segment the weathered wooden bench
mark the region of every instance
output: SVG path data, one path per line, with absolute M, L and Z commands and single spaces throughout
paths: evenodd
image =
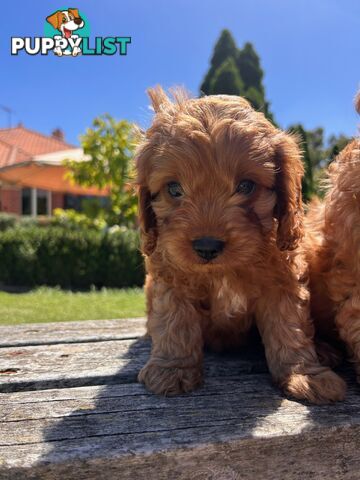
M 349 391 L 346 402 L 327 406 L 312 406 L 284 398 L 271 383 L 262 352 L 253 350 L 236 355 L 205 355 L 205 386 L 194 393 L 174 398 L 165 398 L 153 395 L 136 382 L 137 372 L 149 356 L 150 342 L 143 338 L 144 320 L 129 320 L 63 323 L 0 327 L 0 479 L 92 479 L 131 480 L 192 479 L 199 480 L 274 479 L 278 480 L 331 479 L 360 479 L 360 391 L 351 373 L 344 373 L 349 381 Z

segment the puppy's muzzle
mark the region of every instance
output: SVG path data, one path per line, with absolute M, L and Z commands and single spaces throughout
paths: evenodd
M 192 241 L 192 245 L 194 250 L 198 256 L 206 260 L 211 260 L 217 257 L 222 251 L 224 247 L 225 243 L 224 241 L 211 237 L 202 237 Z
M 74 23 L 77 25 L 81 25 L 82 21 L 83 22 L 82 18 L 78 17 L 80 18 L 74 18 Z

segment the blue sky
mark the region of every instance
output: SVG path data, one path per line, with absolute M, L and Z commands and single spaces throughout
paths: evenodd
M 253 0 L 249 1 L 235 0 L 119 0 L 78 0 L 68 5 L 50 0 L 24 1 L 2 1 L 2 27 L 0 33 L 0 105 L 10 106 L 15 112 L 14 123 L 21 121 L 28 127 L 48 134 L 56 127 L 62 127 L 69 142 L 78 143 L 78 137 L 98 114 L 107 112 L 118 118 L 124 118 L 148 126 L 151 116 L 145 91 L 147 87 L 159 83 L 167 87 L 177 84 L 184 85 L 195 94 L 208 67 L 213 46 L 223 28 L 230 29 L 240 47 L 246 40 L 253 43 L 260 56 L 265 75 L 264 81 L 267 95 L 278 123 L 284 128 L 295 122 L 302 122 L 306 128 L 325 127 L 326 134 L 336 133 L 355 134 L 358 119 L 353 110 L 352 99 L 360 83 L 360 2 L 353 0 Z M 43 34 L 45 17 L 63 6 L 75 7 L 84 12 L 90 24 L 91 36 L 132 36 L 127 57 L 113 56 L 59 58 L 52 55 L 46 56 L 10 55 L 10 36 L 39 36 Z M 0 110 L 0 127 L 7 127 L 7 115 Z

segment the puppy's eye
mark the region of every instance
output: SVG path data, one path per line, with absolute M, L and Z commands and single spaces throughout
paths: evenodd
M 184 193 L 180 183 L 176 182 L 169 182 L 167 185 L 168 192 L 171 197 L 181 197 L 183 194 Z
M 256 183 L 251 180 L 242 180 L 238 185 L 236 189 L 236 193 L 247 195 L 247 196 L 253 193 L 256 187 Z
M 67 21 L 66 17 L 63 17 L 62 19 L 62 23 L 66 23 Z

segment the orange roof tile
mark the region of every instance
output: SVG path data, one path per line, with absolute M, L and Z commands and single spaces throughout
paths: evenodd
M 5 129 L 0 129 L 0 167 L 16 164 L 32 157 L 32 156 L 42 154 L 71 149 L 76 147 L 66 142 L 53 137 L 44 135 L 38 132 L 20 126 L 15 128 Z
M 19 126 L 19 127 L 8 129 L 0 129 L 0 180 L 5 182 L 17 184 L 26 187 L 38 188 L 47 190 L 65 192 L 82 195 L 95 195 L 106 196 L 109 192 L 108 188 L 98 189 L 95 187 L 84 187 L 71 183 L 66 177 L 66 167 L 54 163 L 51 165 L 47 164 L 39 165 L 39 156 L 46 154 L 53 154 L 57 152 L 73 150 L 75 153 L 80 149 L 64 141 Z M 23 162 L 27 162 L 22 165 L 19 165 Z
M 22 162 L 31 158 L 31 156 L 27 153 L 17 147 L 11 145 L 0 140 L 0 168 L 16 164 Z
M 8 165 L 10 161 L 11 151 L 12 153 L 13 147 L 1 141 L 0 142 L 0 167 L 2 167 Z

